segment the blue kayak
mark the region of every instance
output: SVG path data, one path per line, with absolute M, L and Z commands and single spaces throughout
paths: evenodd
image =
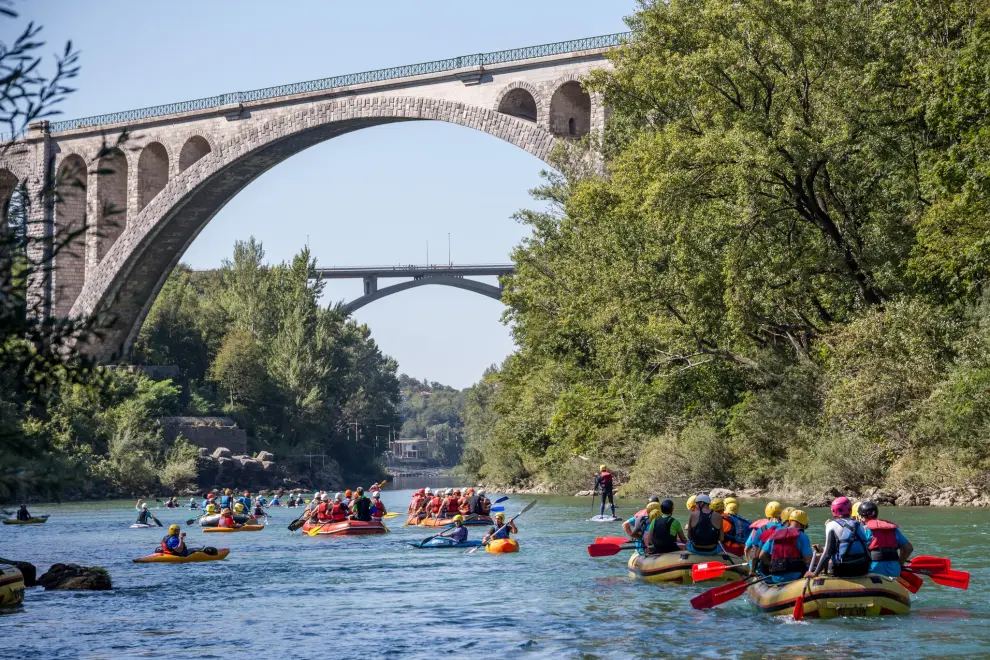
M 481 540 L 470 540 L 462 542 L 456 542 L 452 539 L 448 537 L 436 537 L 424 543 L 420 542 L 408 542 L 408 545 L 415 548 L 468 548 L 480 546 Z

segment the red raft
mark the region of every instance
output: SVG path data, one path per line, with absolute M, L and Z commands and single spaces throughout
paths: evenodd
M 379 521 L 366 522 L 354 520 L 348 520 L 339 522 L 322 524 L 308 522 L 302 526 L 302 531 L 307 533 L 315 528 L 320 528 L 315 535 L 343 536 L 346 535 L 356 535 L 383 534 L 389 531 L 385 525 Z

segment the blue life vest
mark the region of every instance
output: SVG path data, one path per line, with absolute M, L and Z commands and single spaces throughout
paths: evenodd
M 228 508 L 232 508 L 232 497 L 228 495 L 224 495 L 220 497 L 220 509 Z
M 732 531 L 725 533 L 725 540 L 745 544 L 749 536 L 750 530 L 751 522 L 735 514 L 722 514 L 732 523 Z

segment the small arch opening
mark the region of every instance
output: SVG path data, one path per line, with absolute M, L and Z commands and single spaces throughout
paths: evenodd
M 60 166 L 56 183 L 53 294 L 53 314 L 59 317 L 67 317 L 85 282 L 85 245 L 87 189 L 87 173 L 85 161 L 77 154 L 66 158 Z
M 199 160 L 211 153 L 211 148 L 209 142 L 204 138 L 200 136 L 193 136 L 187 140 L 180 151 L 179 160 L 179 171 L 182 172 Z
M 97 176 L 98 224 L 97 259 L 102 260 L 112 247 L 127 225 L 127 192 L 128 166 L 126 156 L 118 149 L 113 149 L 99 160 Z
M 160 142 L 151 142 L 144 148 L 138 162 L 138 210 L 142 210 L 158 195 L 168 182 L 169 174 L 169 159 L 167 151 Z
M 532 122 L 537 122 L 538 112 L 536 100 L 530 92 L 523 88 L 515 88 L 508 92 L 501 100 L 498 107 L 499 112 Z
M 550 129 L 553 134 L 559 136 L 581 137 L 590 133 L 591 127 L 591 96 L 575 81 L 570 81 L 558 88 L 551 98 L 550 111 Z

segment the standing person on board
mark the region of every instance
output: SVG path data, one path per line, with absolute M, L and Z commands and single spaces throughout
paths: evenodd
M 868 574 L 871 565 L 867 532 L 860 522 L 851 518 L 852 502 L 846 497 L 838 497 L 832 502 L 831 509 L 834 519 L 825 524 L 826 542 L 822 555 L 815 567 L 805 575 L 812 578 L 826 570 L 836 577 L 859 577 Z
M 611 516 L 615 518 L 615 507 L 613 497 L 613 476 L 607 469 L 606 465 L 602 464 L 596 478 L 593 491 L 599 491 L 601 499 L 600 517 L 604 517 L 605 504 L 607 499 L 610 506 Z
M 723 538 L 721 515 L 710 508 L 711 498 L 706 494 L 700 494 L 696 498 L 697 511 L 691 512 L 686 535 L 688 540 L 687 551 L 698 554 L 715 554 Z
M 650 522 L 648 528 L 643 537 L 643 542 L 646 554 L 662 554 L 670 552 L 680 552 L 678 542 L 686 544 L 687 540 L 684 534 L 682 524 L 672 517 L 674 506 L 673 500 L 666 499 L 655 508 L 650 510 Z M 653 507 L 655 503 L 651 503 L 648 508 Z
M 878 518 L 878 508 L 876 504 L 870 501 L 864 501 L 859 505 L 858 513 L 866 528 L 869 541 L 868 546 L 871 562 L 869 573 L 883 575 L 896 578 L 900 576 L 902 567 L 913 552 L 913 546 L 903 534 L 896 524 Z
M 137 519 L 136 524 L 149 525 L 155 519 L 153 515 L 149 510 L 146 503 L 141 503 L 139 509 L 139 513 Z

